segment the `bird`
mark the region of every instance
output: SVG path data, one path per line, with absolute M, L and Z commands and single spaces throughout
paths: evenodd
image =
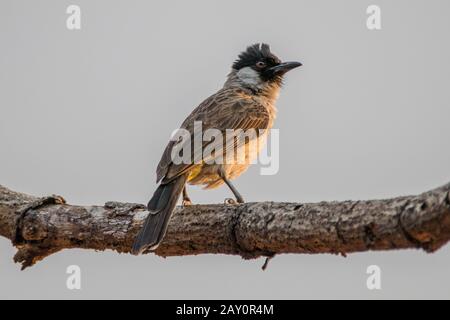
M 237 200 L 226 199 L 226 204 L 232 205 L 244 203 L 244 199 L 231 181 L 241 175 L 249 166 L 264 146 L 269 131 L 272 127 L 277 113 L 276 103 L 286 72 L 303 65 L 298 61 L 282 62 L 272 51 L 267 43 L 257 43 L 247 47 L 233 63 L 223 87 L 205 100 L 185 119 L 180 128 L 187 132 L 190 139 L 186 141 L 171 140 L 163 153 L 156 170 L 158 186 L 147 206 L 149 213 L 133 244 L 131 252 L 136 255 L 149 251 L 154 251 L 163 240 L 173 211 L 181 195 L 183 207 L 192 204 L 186 189 L 186 184 L 201 185 L 206 189 L 212 189 L 226 184 Z M 209 129 L 213 129 L 227 136 L 217 141 L 201 141 L 201 148 L 187 148 L 191 161 L 180 162 L 173 159 L 174 151 L 177 146 L 191 147 L 195 138 L 195 124 L 200 122 L 202 126 L 201 133 Z M 235 136 L 228 137 L 225 133 L 231 129 L 238 131 L 253 130 L 257 133 L 237 144 Z M 233 156 L 231 160 L 226 156 L 237 149 L 244 155 L 242 161 L 237 161 Z M 202 151 L 214 144 L 215 149 L 207 158 Z M 214 161 L 225 157 L 226 161 Z

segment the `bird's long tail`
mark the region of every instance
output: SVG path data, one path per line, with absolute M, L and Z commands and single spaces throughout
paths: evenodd
M 179 197 L 185 185 L 187 179 L 186 175 L 183 175 L 165 184 L 160 184 L 147 206 L 150 213 L 147 217 L 143 227 L 136 238 L 132 249 L 132 253 L 137 255 L 148 249 L 152 250 L 156 249 L 162 240 L 166 232 L 171 215 L 175 207 Z

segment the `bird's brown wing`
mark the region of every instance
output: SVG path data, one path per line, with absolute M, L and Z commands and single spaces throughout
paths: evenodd
M 191 159 L 212 160 L 203 158 L 202 153 L 205 147 L 214 142 L 215 152 L 213 156 L 217 157 L 226 152 L 225 146 L 233 146 L 233 144 L 226 143 L 226 140 L 220 141 L 207 141 L 203 142 L 201 150 L 196 150 L 193 146 L 193 139 L 202 137 L 194 137 L 194 124 L 197 120 L 202 122 L 202 130 L 201 134 L 208 129 L 219 129 L 225 138 L 227 129 L 231 129 L 235 130 L 240 129 L 244 131 L 251 129 L 260 130 L 264 130 L 268 128 L 270 124 L 270 116 L 266 108 L 255 100 L 250 96 L 245 94 L 240 90 L 230 88 L 226 89 L 222 89 L 212 96 L 208 98 L 193 111 L 183 123 L 181 128 L 189 131 L 191 135 L 191 140 L 183 143 L 191 143 Z M 164 152 L 157 169 L 157 182 L 164 178 L 164 181 L 169 181 L 192 168 L 196 163 L 190 163 L 174 164 L 172 161 L 172 150 L 177 141 L 170 141 Z

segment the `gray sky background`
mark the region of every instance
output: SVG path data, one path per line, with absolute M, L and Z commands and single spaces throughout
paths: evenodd
M 125 1 L 87 0 L 61 1 L 1 0 L 0 10 L 0 183 L 10 188 L 35 195 L 61 194 L 72 204 L 101 204 L 109 200 L 145 203 L 155 188 L 155 169 L 170 134 L 196 105 L 222 85 L 234 59 L 249 44 L 266 41 L 282 59 L 302 61 L 305 66 L 289 74 L 279 100 L 276 127 L 280 129 L 280 172 L 273 176 L 262 176 L 255 166 L 235 182 L 247 201 L 267 200 L 312 202 L 325 200 L 370 199 L 420 193 L 450 180 L 450 89 L 449 1 L 440 0 L 382 0 L 236 1 Z M 276 257 L 265 273 L 260 270 L 263 260 L 244 261 L 237 257 L 212 255 L 163 259 L 149 255 L 140 257 L 78 250 L 67 251 L 54 255 L 23 273 L 11 260 L 15 251 L 7 240 L 0 238 L 0 298 L 450 298 L 450 246 L 432 255 L 416 251 L 353 254 L 346 258 L 331 256 L 284 255 Z M 198 203 L 218 203 L 230 194 L 226 188 L 209 192 L 191 186 L 191 198 Z M 75 3 L 82 8 L 82 30 L 73 32 L 66 29 L 66 7 Z M 382 8 L 382 31 L 369 31 L 366 27 L 366 7 L 376 3 Z M 366 287 L 366 267 L 372 264 L 380 265 L 382 272 L 382 291 L 369 291 Z M 77 264 L 82 268 L 82 291 L 66 290 L 66 266 Z

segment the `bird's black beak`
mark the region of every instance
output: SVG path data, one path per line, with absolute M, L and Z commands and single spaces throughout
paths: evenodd
M 266 71 L 268 74 L 269 72 L 271 76 L 278 76 L 283 75 L 289 71 L 295 68 L 302 66 L 302 63 L 298 62 L 286 62 L 279 64 L 271 68 Z

